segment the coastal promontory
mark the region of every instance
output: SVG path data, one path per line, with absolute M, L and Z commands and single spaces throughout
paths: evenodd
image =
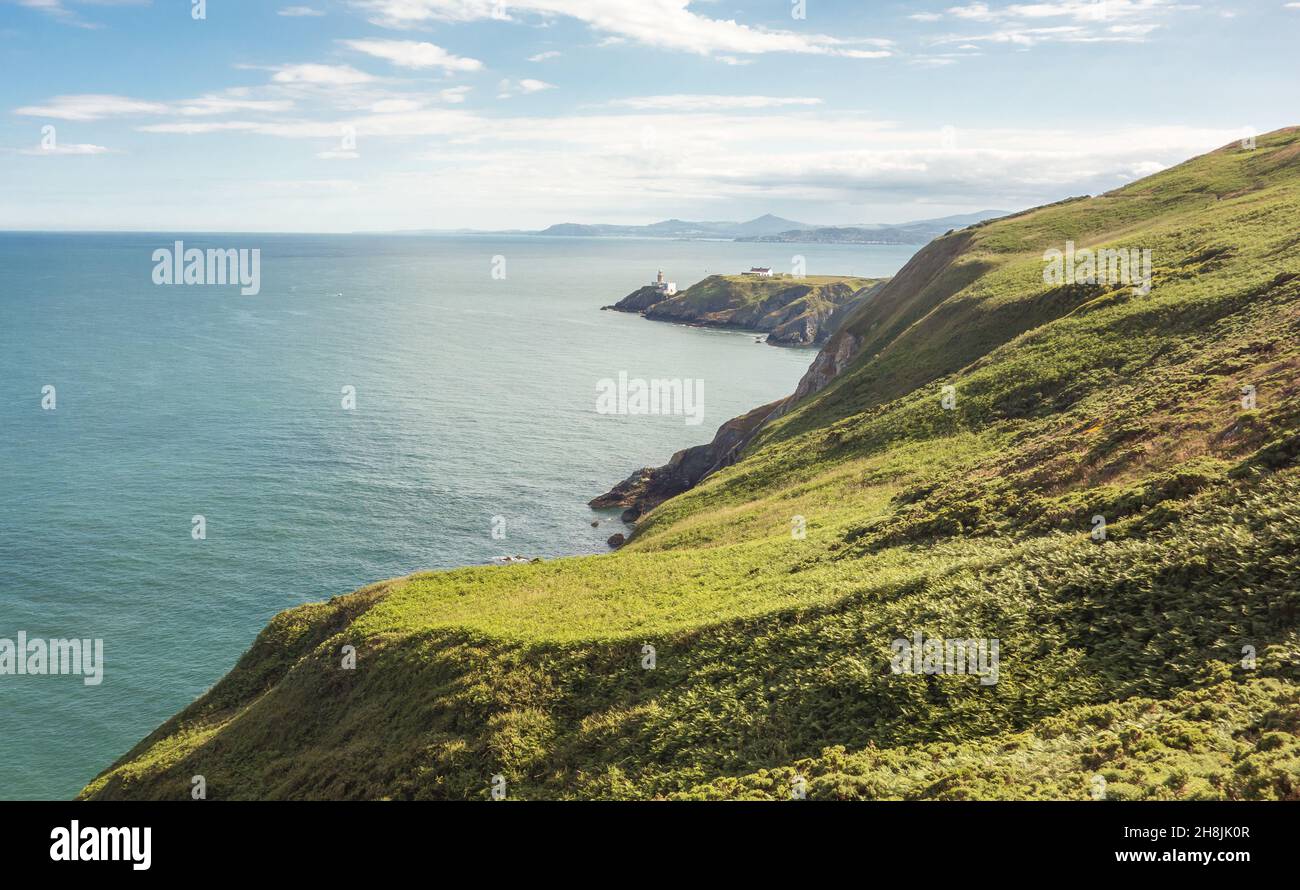
M 710 327 L 735 328 L 767 334 L 767 343 L 789 346 L 814 346 L 823 343 L 842 319 L 869 298 L 874 289 L 886 280 L 843 276 L 797 276 L 773 273 L 767 269 L 756 269 L 741 275 L 713 275 L 680 292 L 653 283 L 637 289 L 609 308 L 619 311 L 640 313 L 647 319 Z

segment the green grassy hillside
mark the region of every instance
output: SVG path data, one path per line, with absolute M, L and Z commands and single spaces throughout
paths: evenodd
M 277 616 L 222 683 L 135 747 L 82 792 L 96 798 L 186 798 L 192 775 L 205 775 L 210 798 L 488 798 L 493 775 L 505 776 L 510 798 L 788 798 L 796 776 L 821 798 L 1081 798 L 1300 798 L 1300 231 L 1300 132 L 1263 136 L 1253 152 L 1234 145 L 1106 195 L 1063 202 L 938 238 L 842 322 L 792 399 L 777 408 L 734 464 L 647 513 L 624 549 L 611 555 L 410 576 Z M 965 675 L 894 673 L 891 644 L 914 636 L 999 641 L 998 682 Z M 1067 245 L 1151 250 L 1151 292 L 1123 283 L 1045 283 L 1044 252 Z M 340 668 L 343 646 L 356 647 L 356 669 Z

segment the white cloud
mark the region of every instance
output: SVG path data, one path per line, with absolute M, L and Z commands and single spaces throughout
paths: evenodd
M 747 199 L 863 203 L 884 196 L 897 201 L 946 200 L 977 203 L 1000 198 L 1026 206 L 1070 194 L 1106 189 L 1237 138 L 1236 131 L 1150 126 L 1133 129 L 1084 127 L 1077 130 L 980 129 L 945 135 L 936 130 L 910 129 L 857 114 L 829 111 L 814 98 L 677 94 L 617 99 L 600 111 L 555 116 L 499 115 L 430 104 L 456 101 L 467 88 L 439 93 L 378 94 L 353 114 L 328 118 L 212 120 L 178 119 L 143 124 L 138 131 L 156 134 L 248 133 L 264 137 L 319 141 L 317 157 L 332 159 L 349 157 L 337 144 L 344 128 L 367 144 L 377 139 L 431 139 L 430 166 L 417 181 L 437 184 L 450 207 L 461 206 L 469 219 L 482 221 L 483 213 L 471 199 L 477 194 L 501 195 L 501 223 L 517 211 L 561 215 L 634 205 L 647 212 L 661 199 L 666 210 L 674 203 Z M 511 96 L 550 85 L 510 80 L 502 85 Z M 393 194 L 393 208 L 407 207 L 417 194 Z M 836 133 L 833 143 L 807 139 L 812 131 Z M 689 131 L 691 139 L 668 138 Z M 364 189 L 381 188 L 367 180 Z
M 1029 47 L 1048 42 L 1093 43 L 1143 43 L 1162 25 L 1161 19 L 1173 13 L 1201 9 L 1196 5 L 1184 4 L 1171 0 L 1055 0 L 1055 2 L 1015 3 L 995 7 L 983 2 L 951 7 L 945 12 L 952 20 L 996 25 L 998 29 L 980 34 L 952 35 L 938 38 L 935 42 L 946 43 L 979 41 Z
M 1072 195 L 1109 189 L 1235 139 L 1236 132 L 1173 127 L 1049 130 L 1018 129 L 963 131 L 948 145 L 939 131 L 911 130 L 850 115 L 818 117 L 816 125 L 839 136 L 833 146 L 806 141 L 810 117 L 800 115 L 632 114 L 496 119 L 464 150 L 448 142 L 427 154 L 429 169 L 373 185 L 408 202 L 435 196 L 449 225 L 550 223 L 565 218 L 613 221 L 627 216 L 629 206 L 641 218 L 679 214 L 685 206 L 718 206 L 724 213 L 737 206 L 778 207 L 791 201 L 819 206 L 817 222 L 852 211 L 859 222 L 872 221 L 870 206 L 934 203 L 974 206 L 1026 207 Z M 690 140 L 652 137 L 684 129 L 693 134 Z M 388 203 L 376 194 L 374 204 Z
M 814 221 L 841 221 L 856 208 L 943 203 L 1014 208 L 1113 187 L 1240 137 L 1235 131 L 1149 126 L 1134 128 L 1083 126 L 1067 129 L 972 129 L 946 135 L 827 108 L 808 97 L 677 95 L 633 97 L 591 111 L 554 116 L 482 112 L 446 105 L 468 88 L 456 87 L 454 93 L 323 90 L 311 117 L 290 118 L 278 113 L 234 119 L 180 118 L 141 122 L 137 132 L 161 135 L 244 134 L 306 143 L 305 157 L 366 166 L 354 189 L 355 206 L 333 208 L 350 219 L 364 207 L 370 228 L 429 227 L 414 217 L 436 197 L 439 217 L 446 225 L 507 226 L 608 217 L 678 215 L 683 207 L 708 208 L 820 206 Z M 394 139 L 399 150 L 416 138 L 424 142 L 397 170 L 374 165 L 390 152 L 369 152 L 365 147 Z M 324 195 L 295 217 L 297 228 L 313 227 L 331 211 Z M 341 131 L 356 133 L 361 153 L 339 141 Z M 807 139 L 808 132 L 835 132 L 834 142 Z M 873 221 L 871 211 L 862 209 L 859 222 Z M 339 111 L 363 100 L 351 115 Z M 264 199 L 250 192 L 251 207 Z
M 331 86 L 345 86 L 371 82 L 375 80 L 373 76 L 347 65 L 299 64 L 278 67 L 271 80 L 280 84 L 301 84 Z
M 154 133 L 168 133 L 193 135 L 232 131 L 257 132 L 263 125 L 249 121 L 225 121 L 223 122 L 206 122 L 202 123 L 184 122 L 163 123 L 143 125 L 136 128 L 139 132 Z M 316 135 L 324 135 L 324 125 L 322 125 L 322 132 Z
M 1030 47 L 1049 42 L 1074 43 L 1142 43 L 1158 25 L 1145 25 L 1113 26 L 1100 30 L 1090 30 L 1082 27 L 1065 25 L 1053 27 L 1004 29 L 980 34 L 966 34 L 936 39 L 936 44 L 965 43 L 987 43 L 1006 44 L 1023 47 Z
M 400 67 L 419 69 L 436 68 L 451 72 L 473 72 L 483 68 L 483 63 L 475 59 L 455 56 L 444 49 L 431 43 L 405 40 L 390 40 L 373 39 L 369 40 L 345 40 L 341 42 L 354 50 L 389 61 Z
M 623 107 L 641 110 L 662 110 L 695 111 L 733 109 L 764 109 L 788 106 L 813 106 L 822 104 L 822 99 L 805 97 L 776 97 L 756 95 L 729 96 L 725 95 L 673 94 L 630 98 L 615 100 L 608 104 L 613 107 Z
M 336 144 L 343 129 L 358 137 L 377 138 L 424 136 L 455 136 L 490 129 L 491 122 L 465 111 L 442 108 L 419 108 L 414 110 L 399 111 L 395 109 L 327 120 L 295 119 L 216 121 L 205 122 L 177 121 L 147 124 L 136 127 L 139 132 L 161 134 L 176 134 L 193 136 L 226 132 L 244 132 L 264 136 L 293 139 L 326 139 Z
M 44 105 L 24 106 L 15 109 L 14 113 L 19 115 L 81 121 L 89 121 L 118 116 L 135 116 L 166 113 L 169 109 L 168 104 L 127 98 L 121 96 L 98 94 L 58 95 Z
M 403 113 L 415 111 L 421 107 L 421 103 L 416 100 L 395 98 L 376 101 L 371 105 L 369 110 L 378 114 Z
M 25 106 L 15 109 L 14 113 L 20 115 L 78 121 L 91 121 L 114 117 L 138 117 L 168 114 L 188 117 L 209 116 L 238 112 L 283 112 L 293 107 L 290 100 L 255 100 L 244 98 L 241 91 L 229 91 L 224 94 L 213 94 L 175 102 L 158 102 L 113 95 L 89 94 L 55 96 L 44 105 Z
M 1056 2 L 1014 3 L 994 8 L 983 2 L 951 7 L 948 11 L 954 17 L 970 20 L 987 21 L 1026 19 L 1066 18 L 1076 22 L 1099 22 L 1173 11 L 1198 9 L 1198 6 L 1182 4 L 1173 0 L 1056 0 Z
M 472 88 L 468 86 L 459 86 L 440 90 L 432 97 L 395 95 L 373 101 L 366 107 L 367 111 L 376 114 L 404 114 L 416 112 L 426 107 L 427 99 L 435 97 L 444 102 L 455 104 L 462 103 Z
M 293 108 L 293 103 L 288 100 L 252 100 L 219 95 L 209 95 L 173 104 L 172 112 L 184 116 L 205 116 L 254 111 L 259 112 L 282 112 Z
M 835 55 L 856 58 L 889 57 L 891 41 L 876 38 L 846 39 L 820 34 L 751 27 L 732 20 L 712 19 L 690 11 L 691 0 L 511 0 L 506 6 L 512 19 L 516 14 L 575 18 L 609 38 L 631 40 L 647 46 L 706 55 L 725 54 L 793 53 Z M 393 28 L 412 28 L 435 21 L 465 22 L 502 17 L 494 14 L 499 0 L 351 0 L 352 4 L 367 11 L 375 24 Z
M 510 98 L 517 94 L 530 94 L 555 88 L 554 85 L 540 80 L 529 78 L 525 78 L 513 82 L 507 79 L 502 80 L 498 86 L 498 98 Z
M 527 61 L 537 63 L 560 57 L 564 54 L 559 51 L 544 51 L 529 57 Z
M 259 190 L 269 190 L 299 192 L 303 191 L 315 194 L 324 191 L 334 191 L 353 192 L 357 191 L 357 183 L 351 180 L 331 179 L 309 179 L 287 180 L 269 179 L 249 183 Z
M 111 152 L 112 150 L 103 146 L 92 144 L 57 144 L 52 146 L 31 148 L 20 150 L 21 154 L 33 156 L 74 156 L 97 155 Z
M 971 19 L 981 21 L 988 21 L 994 18 L 994 14 L 988 5 L 984 3 L 975 3 L 967 6 L 952 7 L 948 10 L 949 14 L 957 18 L 966 19 Z
M 13 0 L 20 6 L 40 11 L 65 24 L 86 29 L 97 29 L 103 26 L 83 20 L 76 12 L 66 6 L 62 0 Z M 112 0 L 104 0 L 103 5 L 118 5 Z
M 882 200 L 898 204 L 938 201 L 990 206 L 1027 206 L 1086 191 L 1100 191 L 1236 138 L 1236 133 L 1155 126 L 1129 129 L 1091 123 L 1067 130 L 987 129 L 964 131 L 946 143 L 940 134 L 827 107 L 812 87 L 773 84 L 740 96 L 706 92 L 596 98 L 605 104 L 552 115 L 527 113 L 534 107 L 563 104 L 519 99 L 477 109 L 464 103 L 470 88 L 422 77 L 380 77 L 344 64 L 287 64 L 261 68 L 263 85 L 180 100 L 152 101 L 112 95 L 56 96 L 17 110 L 20 114 L 78 121 L 135 117 L 137 138 L 172 146 L 180 134 L 195 139 L 194 154 L 235 142 L 256 145 L 258 139 L 294 140 L 298 148 L 288 152 L 308 160 L 349 162 L 358 172 L 355 199 L 375 228 L 391 228 L 438 196 L 438 213 L 452 225 L 517 224 L 533 219 L 596 218 L 607 213 L 677 214 L 682 207 L 788 206 L 863 207 Z M 1022 39 L 1142 38 L 1154 24 L 1137 16 L 1106 22 L 1103 30 L 1066 16 L 1021 17 L 966 26 L 981 33 L 1022 32 Z M 414 40 L 348 40 L 339 45 L 409 70 L 473 70 L 439 46 Z M 945 65 L 992 40 L 991 36 L 905 57 L 917 65 Z M 500 91 L 513 98 L 555 89 L 554 84 L 512 73 Z M 313 226 L 320 203 L 302 203 L 298 225 Z M 645 43 L 630 27 L 618 34 L 593 24 L 600 36 Z M 358 135 L 360 153 L 339 140 L 343 128 Z M 473 96 L 490 100 L 498 72 Z M 582 83 L 557 76 L 567 95 Z M 677 36 L 672 45 L 681 50 L 695 38 Z M 590 0 L 591 9 L 620 5 Z M 815 133 L 834 133 L 834 139 L 809 138 Z M 546 0 L 571 9 L 571 0 Z M 81 152 L 108 151 L 90 145 Z
M 327 13 L 307 6 L 290 6 L 278 10 L 277 15 L 287 17 L 318 17 L 323 16 Z

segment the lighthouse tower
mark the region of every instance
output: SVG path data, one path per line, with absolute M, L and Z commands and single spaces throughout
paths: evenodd
M 670 296 L 677 294 L 677 286 L 675 282 L 666 281 L 663 271 L 659 270 L 655 281 L 652 286 L 661 293 Z

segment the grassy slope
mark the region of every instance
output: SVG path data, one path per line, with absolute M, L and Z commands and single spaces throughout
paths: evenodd
M 487 797 L 492 774 L 506 775 L 511 797 L 784 797 L 797 770 L 815 797 L 1087 797 L 1099 773 L 1112 797 L 1300 797 L 1300 591 L 1300 373 L 1300 137 L 1292 130 L 1261 139 L 1255 152 L 1223 150 L 1102 197 L 1067 202 L 940 238 L 849 318 L 827 349 L 850 337 L 859 357 L 836 381 L 768 427 L 738 463 L 648 514 L 625 550 L 606 556 L 414 576 L 279 615 L 221 684 L 143 741 L 86 789 L 85 796 L 181 798 L 201 773 L 212 797 Z M 1047 287 L 1041 253 L 1066 241 L 1153 249 L 1156 286 L 1143 298 L 1123 286 Z M 892 676 L 889 642 L 919 629 L 929 636 L 1000 638 L 1001 682 L 983 687 L 968 677 Z M 341 646 L 357 646 L 357 670 L 338 669 Z M 1108 541 L 1089 538 L 1093 515 L 1107 516 Z M 957 410 L 941 410 L 942 385 L 957 387 Z M 657 669 L 641 669 L 642 644 L 657 647 Z M 1257 409 L 1241 408 L 1242 385 L 1257 387 Z M 807 517 L 807 539 L 791 538 L 792 516 Z M 1258 652 L 1253 670 L 1241 665 L 1244 645 Z

